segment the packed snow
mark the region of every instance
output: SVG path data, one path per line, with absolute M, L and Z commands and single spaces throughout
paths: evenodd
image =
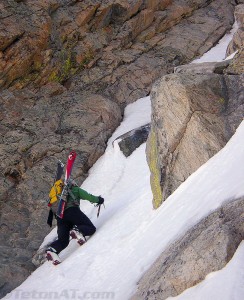
M 234 199 L 244 195 L 244 172 L 242 167 L 244 162 L 244 120 L 236 133 L 224 148 L 186 180 L 163 204 L 158 210 L 153 210 L 151 202 L 152 196 L 149 181 L 149 172 L 145 155 L 145 144 L 141 145 L 130 157 L 125 158 L 119 149 L 117 144 L 113 145 L 114 137 L 123 132 L 122 128 L 133 119 L 133 107 L 141 103 L 148 111 L 150 99 L 144 98 L 129 106 L 125 114 L 125 119 L 109 141 L 106 153 L 98 161 L 91 170 L 88 178 L 81 187 L 92 193 L 102 195 L 106 200 L 106 209 L 102 211 L 100 217 L 96 220 L 96 209 L 82 200 L 81 209 L 85 211 L 97 227 L 97 233 L 80 248 L 75 241 L 71 241 L 70 245 L 59 255 L 63 261 L 57 268 L 47 262 L 33 273 L 23 284 L 6 297 L 10 299 L 17 299 L 23 293 L 32 297 L 38 295 L 39 298 L 51 299 L 55 295 L 71 297 L 75 292 L 77 300 L 80 297 L 85 299 L 89 295 L 101 295 L 105 293 L 114 299 L 128 299 L 135 291 L 137 281 L 165 248 L 204 217 L 230 199 Z M 149 122 L 146 115 L 145 123 Z
M 98 231 L 81 248 L 73 239 L 69 245 L 60 255 L 62 263 L 56 267 L 47 262 L 32 273 L 30 277 L 3 299 L 110 299 L 123 300 L 128 299 L 135 293 L 137 281 L 169 244 L 173 242 L 203 218 L 226 202 L 244 195 L 244 173 L 243 169 L 244 161 L 244 120 L 240 125 L 236 133 L 224 148 L 193 174 L 155 211 L 152 207 L 152 193 L 150 187 L 150 174 L 146 160 L 144 143 L 127 158 L 120 152 L 116 138 L 127 131 L 150 122 L 150 97 L 140 99 L 126 107 L 124 119 L 110 139 L 105 153 L 90 170 L 89 176 L 81 187 L 94 195 L 102 195 L 105 199 L 105 209 L 101 209 L 100 217 L 96 219 L 96 208 L 86 201 L 81 201 L 81 209 L 91 218 Z M 243 242 L 230 262 L 224 269 L 209 275 L 203 282 L 179 295 L 177 299 L 217 299 L 243 299 L 243 291 L 244 247 Z M 56 235 L 56 228 L 44 240 L 43 245 L 52 240 Z

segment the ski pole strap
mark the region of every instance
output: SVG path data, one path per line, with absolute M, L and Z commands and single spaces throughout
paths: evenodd
M 67 188 L 68 195 L 70 195 L 73 200 L 76 200 L 76 198 L 69 187 L 68 185 Z

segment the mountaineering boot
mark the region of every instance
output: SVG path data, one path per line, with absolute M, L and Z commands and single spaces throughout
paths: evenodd
M 70 232 L 70 235 L 72 239 L 76 239 L 78 244 L 81 245 L 82 245 L 86 242 L 83 235 L 81 235 L 83 234 L 79 232 L 78 228 L 74 227 Z
M 61 263 L 61 261 L 55 249 L 51 247 L 48 247 L 46 251 L 46 257 L 48 261 L 53 261 L 51 262 L 55 265 L 57 265 Z

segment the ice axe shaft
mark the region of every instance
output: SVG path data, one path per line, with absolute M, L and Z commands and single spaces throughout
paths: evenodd
M 101 204 L 98 206 L 97 217 L 98 218 L 100 214 Z M 105 209 L 105 205 L 103 203 L 103 205 Z

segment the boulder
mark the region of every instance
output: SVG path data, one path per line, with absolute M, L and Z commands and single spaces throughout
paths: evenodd
M 239 48 L 238 52 L 231 61 L 228 67 L 225 71 L 223 72 L 227 74 L 240 75 L 244 73 L 244 47 L 240 49 Z
M 151 132 L 147 144 L 147 156 L 152 176 L 152 190 L 154 195 L 153 204 L 156 208 L 190 175 L 222 148 L 233 134 L 243 118 L 244 110 L 244 100 L 241 92 L 243 88 L 243 75 L 228 75 L 210 74 L 206 75 L 188 74 L 174 74 L 165 76 L 154 84 L 151 94 L 152 108 L 152 117 Z
M 160 256 L 142 277 L 138 284 L 137 291 L 131 300 L 141 300 L 145 299 L 150 300 L 162 300 L 179 295 L 186 289 L 195 285 L 204 279 L 210 273 L 222 269 L 230 260 L 244 237 L 244 226 L 243 222 L 244 212 L 244 198 L 240 198 L 231 201 L 215 211 L 201 221 L 165 249 Z
M 150 129 L 150 124 L 146 124 L 146 125 L 140 127 L 132 130 L 122 135 L 115 139 L 118 143 L 119 147 L 123 154 L 127 157 L 131 155 L 141 144 L 145 143 L 148 137 Z
M 225 69 L 228 67 L 231 61 L 232 60 L 224 60 L 226 61 L 218 62 L 212 62 L 196 63 L 184 65 L 179 66 L 174 68 L 174 73 L 178 73 L 183 74 L 181 73 L 188 74 L 209 74 L 214 73 L 219 74 L 223 74 Z

